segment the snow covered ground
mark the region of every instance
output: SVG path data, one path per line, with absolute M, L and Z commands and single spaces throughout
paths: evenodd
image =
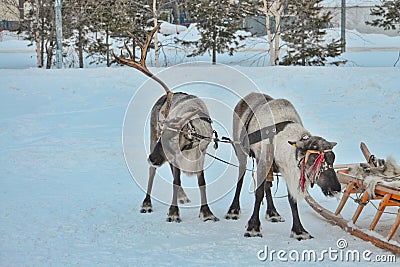
M 147 79 L 137 71 L 127 68 L 104 68 L 49 70 L 31 68 L 34 61 L 28 53 L 20 53 L 20 40 L 0 43 L 0 234 L 0 266 L 238 266 L 289 265 L 275 255 L 264 262 L 258 259 L 259 251 L 264 249 L 288 252 L 295 250 L 299 252 L 314 250 L 321 256 L 322 251 L 332 249 L 345 253 L 349 250 L 371 251 L 370 261 L 350 262 L 325 255 L 323 261 L 296 261 L 301 266 L 319 265 L 372 266 L 378 265 L 377 257 L 392 255 L 344 232 L 326 222 L 303 201 L 299 203 L 300 214 L 304 227 L 316 238 L 300 242 L 289 238 L 291 223 L 290 209 L 286 198 L 279 198 L 287 193 L 281 178 L 274 203 L 286 222 L 272 223 L 262 220 L 263 238 L 244 238 L 245 225 L 251 214 L 254 198 L 249 192 L 252 186 L 251 175 L 246 175 L 241 199 L 242 215 L 240 221 L 227 221 L 223 218 L 233 197 L 233 192 L 229 190 L 236 179 L 236 169 L 210 159 L 206 174 L 210 194 L 215 191 L 225 192 L 209 206 L 221 220 L 215 223 L 199 221 L 197 208 L 181 208 L 181 224 L 165 222 L 168 205 L 161 201 L 153 201 L 154 213 L 140 215 L 139 210 L 145 193 L 140 189 L 140 182 L 147 179 L 148 167 L 146 160 L 147 131 L 143 125 L 150 107 L 164 91 L 147 83 Z M 177 90 L 196 93 L 206 99 L 212 116 L 221 135 L 230 135 L 231 111 L 238 97 L 229 90 L 233 88 L 241 96 L 256 87 L 276 98 L 287 98 L 293 103 L 302 117 L 305 125 L 311 132 L 339 143 L 335 149 L 337 164 L 364 161 L 359 147 L 360 140 L 366 142 L 372 152 L 381 157 L 392 156 L 399 161 L 400 69 L 392 67 L 307 67 L 262 67 L 258 68 L 213 66 L 205 64 L 152 70 L 161 74 L 169 83 L 194 80 L 199 82 L 180 86 Z M 133 170 L 127 168 L 123 154 L 122 135 L 125 112 L 132 98 L 131 111 L 138 113 L 125 125 L 131 125 L 132 145 L 137 156 L 133 158 Z M 172 187 L 161 188 L 162 182 L 170 179 L 168 167 L 163 166 L 155 182 L 155 191 L 171 195 Z M 384 214 L 377 227 L 379 233 L 386 236 L 395 217 L 391 214 Z M 316 186 L 310 193 L 323 205 L 334 210 L 338 200 L 324 198 Z M 368 205 L 356 225 L 367 228 L 375 212 L 374 206 Z M 228 147 L 222 147 L 216 152 L 217 156 L 236 161 Z M 380 54 L 370 51 L 364 60 L 373 66 L 380 58 Z M 350 201 L 342 213 L 349 220 L 356 206 Z M 196 183 L 193 177 L 182 176 L 183 185 L 189 187 Z M 336 242 L 341 239 L 347 240 L 347 248 L 339 249 Z M 196 201 L 199 192 L 194 190 L 189 197 Z M 395 208 L 387 208 L 388 212 L 396 212 Z M 400 241 L 399 231 L 394 239 Z

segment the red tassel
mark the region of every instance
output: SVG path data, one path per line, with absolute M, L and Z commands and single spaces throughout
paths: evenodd
M 301 164 L 301 171 L 300 182 L 300 186 L 303 193 L 305 189 L 306 178 L 305 169 L 305 163 L 304 158 Z
M 313 180 L 315 180 L 314 178 L 317 173 L 319 173 L 321 166 L 322 163 L 324 159 L 324 153 L 320 153 L 316 159 L 315 160 L 312 166 L 311 167 L 312 171 L 311 178 L 312 176 Z
M 324 160 L 324 153 L 320 153 L 310 168 L 311 170 L 310 180 L 312 180 L 312 182 L 315 182 L 315 177 L 320 171 L 321 165 Z M 306 163 L 304 159 L 303 159 L 301 163 L 301 174 L 299 183 L 302 191 L 303 192 L 305 191 L 306 175 L 306 166 L 305 168 Z

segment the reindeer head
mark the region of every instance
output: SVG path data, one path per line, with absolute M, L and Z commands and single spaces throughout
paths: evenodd
M 296 156 L 299 161 L 299 167 L 301 170 L 302 176 L 300 179 L 300 185 L 304 188 L 305 179 L 308 179 L 312 186 L 317 182 L 325 196 L 332 196 L 341 190 L 341 186 L 339 182 L 333 167 L 335 156 L 332 150 L 337 143 L 328 141 L 321 137 L 317 136 L 305 136 L 299 141 L 293 142 L 289 141 L 290 144 L 296 147 Z

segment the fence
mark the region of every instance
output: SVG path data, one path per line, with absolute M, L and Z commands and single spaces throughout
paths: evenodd
M 11 30 L 9 31 L 17 30 L 19 27 L 19 22 L 17 21 L 11 21 L 4 20 L 0 21 L 0 28 L 2 28 L 4 30 Z

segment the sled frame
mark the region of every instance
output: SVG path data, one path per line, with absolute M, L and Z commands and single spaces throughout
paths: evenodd
M 367 185 L 363 179 L 358 177 L 352 176 L 348 174 L 348 170 L 356 164 L 345 164 L 333 166 L 337 171 L 337 176 L 340 183 L 346 186 L 341 200 L 335 212 L 331 212 L 320 205 L 307 193 L 305 199 L 312 208 L 323 217 L 332 223 L 340 227 L 347 232 L 364 240 L 370 242 L 376 246 L 390 251 L 395 254 L 400 255 L 400 247 L 393 242 L 390 242 L 400 225 L 400 189 L 382 184 L 376 184 L 374 191 L 375 195 L 374 199 L 370 197 L 367 190 Z M 370 200 L 380 200 L 376 213 L 369 227 L 370 232 L 374 230 L 386 208 L 392 206 L 398 207 L 396 218 L 387 237 L 380 238 L 375 235 L 369 234 L 367 230 L 360 229 L 355 225 L 364 207 Z M 349 222 L 344 219 L 340 214 L 344 207 L 350 197 L 356 200 L 357 204 L 356 210 L 351 220 L 354 225 L 349 225 Z M 376 157 L 370 153 L 365 143 L 361 143 L 360 148 L 368 164 L 374 169 L 377 165 Z

